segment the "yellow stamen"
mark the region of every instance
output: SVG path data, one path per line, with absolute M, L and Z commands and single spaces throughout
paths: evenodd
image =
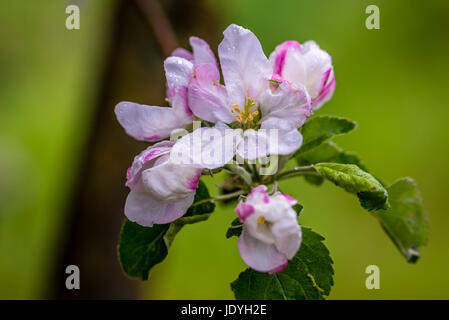
M 245 125 L 253 121 L 255 116 L 259 114 L 259 110 L 251 111 L 252 107 L 257 105 L 257 104 L 253 98 L 249 98 L 245 96 L 245 101 L 244 110 L 240 109 L 238 104 L 233 104 L 231 110 L 231 111 L 234 115 L 236 117 L 237 121 Z
M 257 220 L 257 223 L 262 224 L 264 224 L 266 221 L 267 220 L 263 217 L 259 217 Z

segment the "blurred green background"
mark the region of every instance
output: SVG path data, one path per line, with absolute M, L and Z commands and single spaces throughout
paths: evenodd
M 292 39 L 302 42 L 313 39 L 333 56 L 337 85 L 334 97 L 317 113 L 345 116 L 358 122 L 359 128 L 350 135 L 335 139 L 343 148 L 358 152 L 370 170 L 389 183 L 402 176 L 413 176 L 420 187 L 430 220 L 430 238 L 416 265 L 407 263 L 370 214 L 362 210 L 355 197 L 327 183 L 319 188 L 307 184 L 300 178 L 283 183 L 281 187 L 305 205 L 300 223 L 324 235 L 334 263 L 336 277 L 330 299 L 448 299 L 449 274 L 449 217 L 446 212 L 448 171 L 449 107 L 446 95 L 448 91 L 449 1 L 297 1 L 220 1 L 206 0 L 195 3 L 171 0 L 161 2 L 179 35 L 181 45 L 187 46 L 187 36 L 191 33 L 210 41 L 215 51 L 226 25 L 235 23 L 251 29 L 259 38 L 267 55 L 282 41 Z M 116 138 L 102 141 L 98 130 L 110 130 L 105 115 L 112 119 L 117 96 L 105 100 L 108 110 L 98 113 L 110 65 L 105 58 L 117 47 L 124 53 L 114 60 L 117 69 L 151 70 L 154 82 L 138 85 L 129 85 L 140 78 L 123 77 L 105 88 L 122 98 L 155 105 L 163 103 L 164 78 L 162 69 L 163 53 L 154 50 L 155 41 L 142 32 L 143 36 L 117 37 L 114 22 L 121 10 L 131 11 L 127 19 L 135 19 L 136 28 L 150 28 L 143 17 L 116 1 L 7 1 L 2 2 L 0 13 L 0 224 L 0 298 L 14 299 L 59 297 L 53 288 L 59 285 L 61 260 L 77 213 L 72 211 L 77 194 L 87 188 L 76 181 L 88 181 L 89 170 L 82 170 L 92 151 L 91 140 L 100 139 L 97 145 L 114 144 L 113 158 L 102 159 L 98 170 L 107 170 L 107 163 L 123 157 L 128 164 L 134 155 L 117 143 L 132 140 L 120 131 Z M 221 206 L 207 222 L 186 227 L 177 237 L 166 260 L 154 269 L 148 282 L 141 285 L 116 272 L 108 281 L 132 281 L 129 297 L 160 299 L 233 299 L 229 284 L 245 267 L 239 256 L 235 240 L 223 237 L 234 216 L 233 206 Z M 65 7 L 73 2 L 81 8 L 81 30 L 65 29 Z M 372 263 L 380 267 L 380 290 L 367 290 L 365 268 Z M 380 7 L 380 30 L 367 30 L 365 9 L 371 3 Z M 118 206 L 107 218 L 120 220 L 127 190 L 120 184 Z M 102 193 L 110 180 L 98 178 L 88 195 L 93 198 Z M 180 19 L 170 18 L 179 14 L 178 1 L 197 15 L 186 14 Z M 109 297 L 99 281 L 93 298 Z M 122 185 L 126 167 L 111 170 L 111 175 L 120 175 Z M 220 181 L 206 178 L 211 193 L 218 193 L 214 185 Z M 112 248 L 116 245 L 119 229 L 113 224 L 115 238 L 108 239 Z M 105 221 L 95 227 L 99 238 L 109 222 Z M 93 266 L 102 252 L 97 252 L 89 261 Z M 111 268 L 119 269 L 117 260 L 110 259 Z M 145 144 L 134 144 L 136 151 L 143 149 Z M 143 90 L 153 90 L 158 93 L 139 93 Z M 81 285 L 83 289 L 83 267 L 81 267 Z M 105 255 L 115 256 L 113 249 Z M 106 268 L 96 272 L 108 274 Z M 113 130 L 121 130 L 114 122 Z M 134 42 L 142 43 L 136 50 Z

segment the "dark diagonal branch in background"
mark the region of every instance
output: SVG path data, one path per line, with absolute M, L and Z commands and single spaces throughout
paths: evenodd
M 162 8 L 157 0 L 135 0 L 136 4 L 140 9 L 153 31 L 155 37 L 164 55 L 166 56 L 170 55 L 173 50 L 178 47 L 176 36 L 170 23 Z

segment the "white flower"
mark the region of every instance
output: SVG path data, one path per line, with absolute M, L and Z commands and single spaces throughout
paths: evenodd
M 194 116 L 190 107 L 188 99 L 189 89 L 190 82 L 194 74 L 194 68 L 215 68 L 219 78 L 218 66 L 214 55 L 209 46 L 204 40 L 195 37 L 191 37 L 190 42 L 193 49 L 193 54 L 183 49 L 177 49 L 164 62 L 164 66 L 167 82 L 167 99 L 172 107 L 149 106 L 126 101 L 118 103 L 115 110 L 118 121 L 125 129 L 128 134 L 139 140 L 150 141 L 158 141 L 169 137 L 173 130 L 186 127 L 192 123 Z
M 302 236 L 301 229 L 297 220 L 297 215 L 292 206 L 298 202 L 288 195 L 278 192 L 271 196 L 266 193 L 267 187 L 262 184 L 252 190 L 245 202 L 239 202 L 236 208 L 236 212 L 239 218 L 243 223 L 243 229 L 238 241 L 238 247 L 242 258 L 246 264 L 255 270 L 262 272 L 274 273 L 281 272 L 287 265 L 289 260 L 293 258 L 300 247 Z
M 224 32 L 224 38 L 218 49 L 225 86 L 219 83 L 219 72 L 212 63 L 195 66 L 194 77 L 189 88 L 189 105 L 195 115 L 202 119 L 219 124 L 214 128 L 201 128 L 200 132 L 192 133 L 185 136 L 178 141 L 174 148 L 174 152 L 181 154 L 188 160 L 192 159 L 197 152 L 202 153 L 201 159 L 211 159 L 209 154 L 212 149 L 226 151 L 221 158 L 213 157 L 216 161 L 212 163 L 201 162 L 197 163 L 182 162 L 200 167 L 212 169 L 222 166 L 237 154 L 245 159 L 255 159 L 271 154 L 278 154 L 283 155 L 293 153 L 302 145 L 302 137 L 297 128 L 303 124 L 312 111 L 311 101 L 306 89 L 300 83 L 293 86 L 286 82 L 279 85 L 271 82 L 272 76 L 272 63 L 267 59 L 257 38 L 252 32 L 237 25 L 230 25 Z M 230 136 L 234 136 L 234 142 L 232 148 L 222 147 L 224 143 Z M 234 132 L 229 133 L 224 132 L 224 123 L 233 124 Z M 216 134 L 217 130 L 223 133 L 220 139 Z M 198 137 L 199 133 L 205 137 Z
M 143 226 L 151 226 L 154 224 L 162 224 L 169 223 L 183 216 L 186 212 L 193 202 L 195 193 L 201 174 L 201 170 L 187 166 L 174 164 L 169 161 L 169 154 L 174 143 L 168 141 L 164 141 L 151 146 L 135 157 L 133 164 L 128 170 L 127 175 L 127 185 L 131 190 L 127 198 L 125 206 L 125 214 L 129 220 L 136 222 Z
M 313 41 L 307 41 L 301 46 L 297 41 L 286 41 L 277 47 L 270 56 L 270 60 L 273 66 L 273 79 L 282 82 L 288 82 L 294 86 L 297 85 L 305 86 L 312 100 L 314 110 L 319 108 L 332 97 L 335 87 L 335 78 L 333 69 L 331 56 L 327 52 L 323 50 Z

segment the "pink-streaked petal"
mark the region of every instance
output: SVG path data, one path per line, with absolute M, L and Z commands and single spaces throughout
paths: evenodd
M 191 46 L 193 50 L 193 61 L 195 65 L 200 64 L 206 63 L 210 63 L 216 66 L 217 67 L 218 66 L 217 61 L 213 52 L 207 42 L 200 38 L 196 37 L 190 37 L 189 41 Z
M 172 222 L 183 216 L 194 201 L 194 193 L 183 199 L 175 201 L 162 201 L 147 193 L 132 189 L 127 198 L 125 206 L 125 214 L 128 219 L 143 226 L 150 227 L 154 224 L 164 224 Z
M 266 193 L 267 188 L 268 189 L 266 185 L 260 185 L 256 187 L 252 189 L 252 190 L 250 194 L 250 195 L 256 193 Z
M 213 169 L 218 168 L 231 161 L 235 155 L 237 146 L 242 141 L 241 130 L 235 130 L 219 122 L 215 127 L 206 127 L 197 129 L 191 133 L 184 136 L 176 142 L 171 152 L 171 159 L 173 163 L 183 164 L 199 168 Z
M 335 79 L 333 76 L 330 81 L 323 89 L 320 93 L 318 97 L 312 100 L 313 108 L 315 110 L 319 109 L 320 107 L 331 99 L 335 90 Z
M 324 90 L 325 88 L 329 82 L 329 80 L 333 72 L 333 69 L 331 68 L 329 68 L 323 75 L 322 77 L 321 84 L 319 92 L 325 91 Z
M 218 50 L 224 80 L 228 91 L 229 101 L 229 105 L 238 104 L 241 108 L 244 106 L 245 96 L 253 98 L 257 98 L 258 94 L 266 88 L 269 84 L 268 80 L 270 79 L 272 73 L 270 64 L 264 53 L 260 43 L 256 36 L 249 30 L 239 26 L 232 24 L 224 31 L 224 39 L 220 44 Z
M 284 42 L 276 47 L 274 51 L 270 56 L 270 61 L 273 65 L 273 73 L 276 75 L 282 75 L 283 67 L 284 69 L 285 58 L 289 50 L 296 50 L 300 52 L 301 50 L 301 45 L 296 41 L 290 40 Z
M 183 58 L 189 61 L 192 61 L 193 59 L 193 54 L 189 51 L 183 48 L 177 48 L 172 52 L 170 56 L 178 57 Z
M 284 69 L 283 70 L 282 77 L 292 83 L 300 83 L 305 85 L 310 96 L 315 101 L 314 105 L 314 109 L 317 109 L 316 105 L 325 99 L 325 95 L 321 94 L 330 82 L 333 77 L 332 57 L 327 52 L 323 50 L 313 41 L 309 41 L 303 44 L 302 52 L 293 52 L 285 57 Z
M 186 184 L 187 188 L 191 190 L 191 191 L 195 191 L 197 189 L 201 175 L 202 175 L 202 170 L 200 169 L 198 169 L 197 174 L 192 176 L 188 178 Z
M 138 140 L 147 141 L 156 141 L 169 137 L 172 131 L 176 129 L 183 128 L 191 123 L 191 118 L 179 116 L 173 108 L 166 107 L 150 106 L 124 101 L 116 105 L 115 109 L 115 113 L 118 121 L 129 135 Z
M 141 174 L 142 183 L 146 191 L 151 194 L 156 198 L 162 201 L 176 201 L 182 198 L 189 196 L 192 192 L 196 190 L 201 173 L 201 169 L 171 163 L 167 156 L 167 161 L 164 163 L 144 170 Z
M 255 208 L 251 205 L 243 202 L 239 202 L 235 210 L 240 220 L 243 222 L 251 215 L 255 212 Z
M 284 130 L 295 129 L 303 125 L 312 112 L 312 103 L 305 87 L 300 84 L 291 85 L 291 84 L 283 81 L 275 90 L 269 89 L 265 90 L 261 95 L 259 100 L 261 104 L 262 117 L 261 122 L 277 122 L 282 119 Z
M 294 205 L 297 204 L 297 200 L 294 198 L 287 194 L 281 193 L 282 196 L 288 201 L 290 205 Z
M 263 203 L 267 204 L 270 202 L 269 197 L 267 191 L 267 186 L 263 185 L 260 185 L 252 189 L 248 196 L 248 201 L 256 204 L 261 201 L 263 201 Z
M 253 237 L 246 231 L 244 226 L 238 241 L 238 246 L 242 259 L 248 266 L 257 271 L 262 272 L 273 272 L 273 270 L 278 270 L 288 262 L 287 258 L 283 253 L 279 252 L 273 244 L 267 244 Z
M 190 108 L 195 116 L 210 122 L 222 122 L 229 123 L 235 120 L 227 103 L 227 95 L 226 88 L 218 82 L 220 76 L 216 66 L 207 62 L 206 64 L 196 65 L 194 68 L 194 77 L 191 82 L 188 93 L 188 100 Z
M 135 157 L 131 166 L 127 172 L 127 179 L 126 186 L 131 187 L 137 183 L 141 176 L 141 172 L 146 169 L 149 163 L 153 160 L 157 158 L 170 152 L 174 142 L 168 141 L 162 141 L 151 146 L 146 149 L 139 154 Z

